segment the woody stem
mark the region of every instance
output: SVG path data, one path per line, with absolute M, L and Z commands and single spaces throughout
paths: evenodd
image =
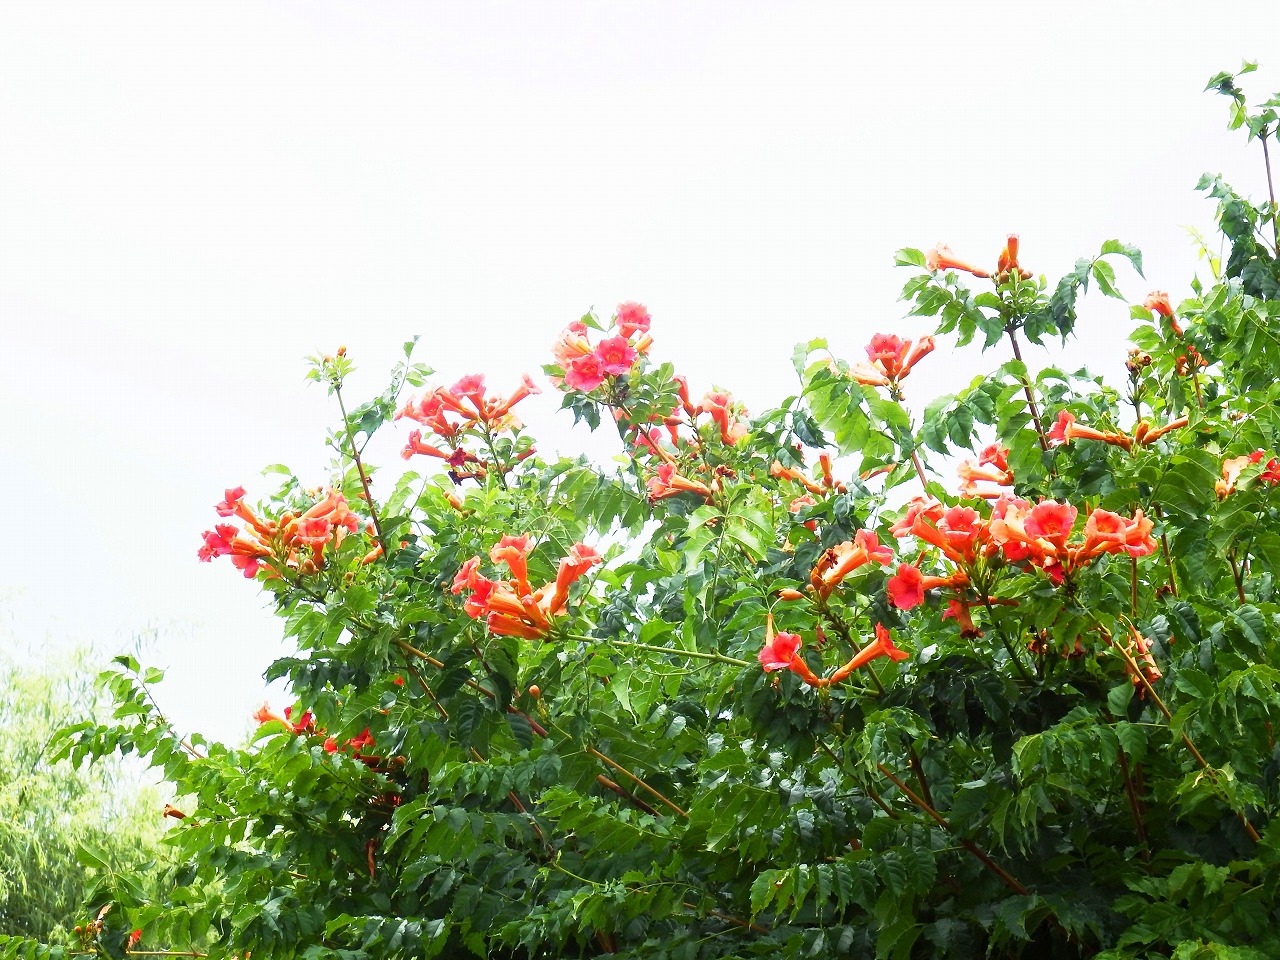
M 368 476 L 355 441 L 354 433 L 351 427 L 341 392 L 341 382 L 334 381 L 333 387 L 343 421 L 344 431 L 350 445 L 352 458 L 356 466 L 362 485 L 365 501 L 368 506 L 377 537 L 378 545 L 382 547 L 384 558 L 387 551 L 387 546 L 376 507 L 372 498 Z
M 1047 438 L 1033 394 L 1030 382 L 1025 372 L 1025 366 L 1016 332 L 1011 326 L 1006 326 L 1006 332 L 1009 338 L 1015 359 L 1023 366 L 1023 372 L 1019 377 L 1036 430 L 1042 451 L 1047 452 L 1049 447 Z
M 995 617 L 993 606 L 985 590 L 979 590 L 979 594 L 991 624 L 1002 644 L 1005 648 L 1012 662 L 1023 679 L 1029 683 L 1033 681 L 1033 678 L 1018 656 L 1011 642 Z
M 1280 255 L 1280 221 L 1277 208 L 1270 161 L 1268 143 L 1268 134 L 1264 131 L 1260 138 L 1262 143 L 1269 196 L 1271 205 L 1274 245 L 1273 249 Z
M 1031 892 L 1011 875 L 997 864 L 975 844 L 964 838 L 956 837 L 960 844 L 1006 885 L 1020 895 L 1027 896 Z M 949 822 L 928 803 L 911 789 L 882 764 L 877 763 L 877 769 L 900 789 L 908 799 L 942 827 L 950 832 L 954 833 Z
M 1168 721 L 1173 722 L 1173 714 L 1154 689 L 1146 675 L 1126 649 L 1120 643 L 1113 643 L 1114 648 L 1120 653 L 1126 664 L 1126 668 L 1132 677 L 1138 680 L 1144 691 Z M 1216 784 L 1218 771 L 1211 767 L 1187 735 L 1181 732 L 1180 738 L 1192 756 L 1204 771 L 1210 780 Z M 1257 831 L 1242 813 L 1233 809 L 1228 798 L 1223 799 L 1235 815 L 1248 835 L 1256 842 L 1260 842 L 1260 836 Z

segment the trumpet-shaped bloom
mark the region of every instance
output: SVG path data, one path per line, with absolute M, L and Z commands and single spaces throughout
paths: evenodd
M 589 569 L 603 559 L 593 548 L 581 543 L 575 543 L 570 549 L 570 553 L 560 560 L 553 596 L 548 606 L 548 612 L 553 615 L 563 609 L 567 599 L 570 586 Z
M 677 473 L 675 463 L 663 463 L 657 469 L 656 474 L 646 481 L 650 502 L 678 495 L 682 492 L 692 492 L 707 498 L 711 498 L 711 489 L 700 481 L 688 479 Z
M 1047 433 L 1047 441 L 1050 447 L 1061 446 L 1069 441 L 1066 431 L 1072 425 L 1076 423 L 1076 418 L 1068 411 L 1064 410 L 1059 413 L 1056 421 Z
M 603 383 L 607 375 L 604 364 L 598 354 L 593 352 L 573 358 L 565 368 L 564 384 L 571 389 L 582 392 L 589 392 L 595 389 Z
M 1059 549 L 1064 549 L 1077 517 L 1076 507 L 1047 500 L 1038 504 L 1031 509 L 1024 520 L 1024 528 L 1029 537 L 1046 540 Z
M 608 375 L 620 375 L 628 373 L 631 369 L 638 355 L 636 350 L 628 343 L 625 337 L 618 336 L 603 340 L 597 345 L 595 353 L 599 360 L 601 369 Z
M 284 714 L 272 708 L 269 702 L 264 702 L 252 715 L 253 719 L 261 725 L 272 721 L 280 723 L 290 732 L 296 733 L 298 729 Z
M 785 669 L 790 669 L 798 655 L 798 651 L 802 645 L 801 637 L 797 634 L 780 632 L 767 642 L 760 652 L 758 658 L 765 672 L 772 672 Z
M 892 562 L 892 549 L 886 545 L 881 545 L 875 532 L 863 529 L 857 532 L 853 540 L 844 542 L 826 550 L 821 556 L 811 572 L 811 583 L 818 595 L 825 599 L 843 579 L 855 570 L 869 563 L 887 565 Z
M 896 662 L 909 658 L 909 654 L 895 646 L 888 630 L 881 624 L 875 624 L 875 639 L 858 653 L 847 663 L 832 674 L 828 683 L 835 683 L 844 679 L 854 671 L 881 657 L 888 657 Z
M 1168 293 L 1164 291 L 1154 291 L 1147 296 L 1143 305 L 1146 309 L 1155 314 L 1165 317 L 1169 322 L 1172 332 L 1179 337 L 1184 336 L 1184 330 L 1178 322 Z
M 505 563 L 510 570 L 514 579 L 522 594 L 529 594 L 527 559 L 532 550 L 531 537 L 526 534 L 517 536 L 506 535 L 490 550 L 490 559 L 495 563 Z
M 237 508 L 246 494 L 245 488 L 241 486 L 224 490 L 224 500 L 215 505 L 215 510 L 219 516 L 224 517 L 231 516 L 236 513 Z
M 648 332 L 650 328 L 651 317 L 644 305 L 634 302 L 627 302 L 617 305 L 617 328 L 621 336 L 629 340 L 637 332 L 643 334 Z
M 926 255 L 926 268 L 932 272 L 940 270 L 953 269 L 969 273 L 978 278 L 989 278 L 990 273 L 967 263 L 957 258 L 948 246 L 940 242 L 937 246 L 929 250 Z
M 910 564 L 901 564 L 894 576 L 890 577 L 887 583 L 887 590 L 890 601 L 897 609 L 908 610 L 918 605 L 924 601 L 923 575 L 917 566 Z
M 1001 471 L 1008 471 L 1008 459 L 1009 449 L 997 441 L 983 448 L 978 459 L 979 464 L 992 466 Z

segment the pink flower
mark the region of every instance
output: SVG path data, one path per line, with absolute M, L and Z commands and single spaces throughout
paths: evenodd
M 474 556 L 465 562 L 456 575 L 450 588 L 451 594 L 458 595 L 465 589 L 474 589 L 478 581 L 484 578 L 478 574 L 478 568 L 482 558 Z
M 1068 411 L 1064 410 L 1059 413 L 1057 420 L 1048 433 L 1047 438 L 1049 446 L 1054 447 L 1063 445 L 1069 441 L 1066 431 L 1072 425 L 1076 423 L 1076 418 Z
M 767 642 L 757 657 L 765 672 L 772 672 L 791 668 L 792 663 L 798 656 L 798 651 L 802 644 L 801 638 L 798 634 L 779 632 L 770 641 L 767 637 Z
M 202 562 L 209 562 L 213 557 L 226 555 L 232 553 L 232 543 L 240 531 L 232 524 L 218 524 L 213 531 L 205 531 L 202 535 L 205 544 L 198 550 L 198 559 Z
M 1067 504 L 1061 504 L 1047 499 L 1033 507 L 1025 518 L 1023 526 L 1029 537 L 1046 540 L 1059 549 L 1065 548 L 1066 541 L 1072 530 L 1077 516 L 1076 508 Z
M 565 369 L 564 383 L 571 389 L 582 392 L 590 392 L 603 383 L 607 374 L 602 361 L 598 354 L 593 352 L 573 358 Z
M 240 502 L 246 494 L 245 488 L 241 486 L 224 490 L 224 500 L 215 505 L 215 509 L 219 516 L 227 517 L 235 514 Z
M 231 555 L 231 562 L 234 567 L 241 570 L 245 578 L 250 579 L 254 578 L 260 570 L 264 568 L 265 564 L 259 557 L 236 554 Z
M 600 362 L 601 368 L 606 374 L 615 375 L 622 375 L 629 372 L 638 355 L 636 351 L 627 341 L 624 337 L 619 336 L 602 340 L 596 348 L 595 353 Z
M 982 465 L 990 465 L 1001 471 L 1007 471 L 1009 449 L 997 441 L 984 448 L 979 455 L 978 463 Z
M 463 377 L 450 388 L 449 392 L 457 396 L 466 396 L 478 401 L 482 400 L 485 390 L 484 374 L 472 374 Z
M 592 349 L 586 337 L 587 328 L 580 321 L 576 321 L 564 329 L 553 346 L 552 351 L 558 364 L 567 370 L 574 359 L 593 353 Z
M 531 539 L 528 534 L 517 536 L 506 535 L 490 550 L 490 559 L 495 563 L 506 563 L 521 594 L 528 594 L 530 590 L 528 579 L 527 558 L 532 551 Z
M 624 302 L 617 307 L 617 326 L 621 336 L 628 339 L 636 332 L 645 333 L 649 332 L 651 317 L 644 305 L 634 302 Z
M 547 609 L 552 616 L 563 608 L 567 599 L 570 586 L 589 569 L 603 559 L 593 548 L 581 543 L 575 543 L 570 549 L 569 554 L 560 560 L 553 594 Z
M 924 598 L 923 575 L 918 568 L 910 564 L 900 564 L 897 573 L 887 582 L 887 590 L 891 603 L 899 609 L 908 610 L 922 603 Z

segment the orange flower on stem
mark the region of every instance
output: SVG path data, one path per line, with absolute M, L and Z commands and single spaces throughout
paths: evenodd
M 1147 297 L 1143 305 L 1146 309 L 1169 320 L 1172 332 L 1178 337 L 1184 336 L 1184 330 L 1178 322 L 1168 293 L 1164 291 L 1153 291 Z
M 820 556 L 811 573 L 811 585 L 819 597 L 824 600 L 828 598 L 839 583 L 853 571 L 869 563 L 887 565 L 892 562 L 892 551 L 890 547 L 880 544 L 876 532 L 861 530 L 856 533 L 853 541 L 847 541 L 828 549 Z
M 677 473 L 674 463 L 664 463 L 658 467 L 655 475 L 646 480 L 650 502 L 675 496 L 682 492 L 692 492 L 710 501 L 712 490 L 700 481 L 686 478 Z
M 932 272 L 940 270 L 953 269 L 971 274 L 976 277 L 983 278 L 990 277 L 990 273 L 958 259 L 947 245 L 940 243 L 926 253 L 926 268 Z
M 887 629 L 882 624 L 875 624 L 875 639 L 843 666 L 835 671 L 826 683 L 834 684 L 843 680 L 856 670 L 881 657 L 888 657 L 896 662 L 907 659 L 910 654 L 895 646 Z
M 1008 234 L 1006 244 L 998 258 L 996 280 L 1000 283 L 1004 283 L 1015 276 L 1019 279 L 1026 280 L 1031 277 L 1031 273 L 1021 268 L 1018 263 L 1019 236 L 1015 234 Z
M 775 635 L 772 614 L 766 618 L 766 630 L 765 643 L 757 658 L 766 673 L 789 669 L 809 685 L 818 686 L 823 684 L 798 654 L 803 642 L 798 634 L 781 632 Z

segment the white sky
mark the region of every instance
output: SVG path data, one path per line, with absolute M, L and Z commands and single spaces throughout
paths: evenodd
M 655 356 L 674 360 L 698 391 L 722 384 L 760 410 L 794 391 L 792 344 L 821 335 L 848 358 L 877 330 L 927 333 L 923 321 L 903 321 L 892 251 L 944 240 L 967 259 L 993 261 L 1007 231 L 1021 233 L 1023 265 L 1055 277 L 1113 236 L 1145 250 L 1147 281 L 1120 269 L 1121 288 L 1135 302 L 1156 287 L 1183 298 L 1196 258 L 1182 225 L 1211 229 L 1211 205 L 1191 189 L 1202 171 L 1220 172 L 1255 196 L 1265 189 L 1258 148 L 1225 131 L 1226 100 L 1199 92 L 1211 73 L 1263 57 L 1248 86 L 1257 101 L 1280 86 L 1279 62 L 1265 62 L 1280 31 L 1277 2 L 992 4 L 806 2 L 259 3 L 4 3 L 0 8 L 0 424 L 0 488 L 8 531 L 0 565 L 1 628 L 39 647 L 94 640 L 110 655 L 147 627 L 159 628 L 148 659 L 171 669 L 161 700 L 181 725 L 235 739 L 262 695 L 260 674 L 282 647 L 261 595 L 226 564 L 198 565 L 194 554 L 224 487 L 245 483 L 253 500 L 271 486 L 257 471 L 276 461 L 321 484 L 324 430 L 337 417 L 321 390 L 303 385 L 304 355 L 347 345 L 363 374 L 350 384 L 353 401 L 380 388 L 405 339 L 422 334 L 420 357 L 447 379 L 482 370 L 497 388 L 539 368 L 558 329 L 593 305 L 606 316 L 620 300 L 642 300 L 654 315 Z M 1113 373 L 1124 359 L 1116 337 L 1130 329 L 1124 307 L 1089 298 L 1070 360 Z M 912 375 L 919 395 L 955 389 L 976 372 L 939 356 Z M 544 397 L 521 410 L 535 430 L 570 451 L 584 446 Z M 387 437 L 375 455 L 390 463 L 403 432 Z

